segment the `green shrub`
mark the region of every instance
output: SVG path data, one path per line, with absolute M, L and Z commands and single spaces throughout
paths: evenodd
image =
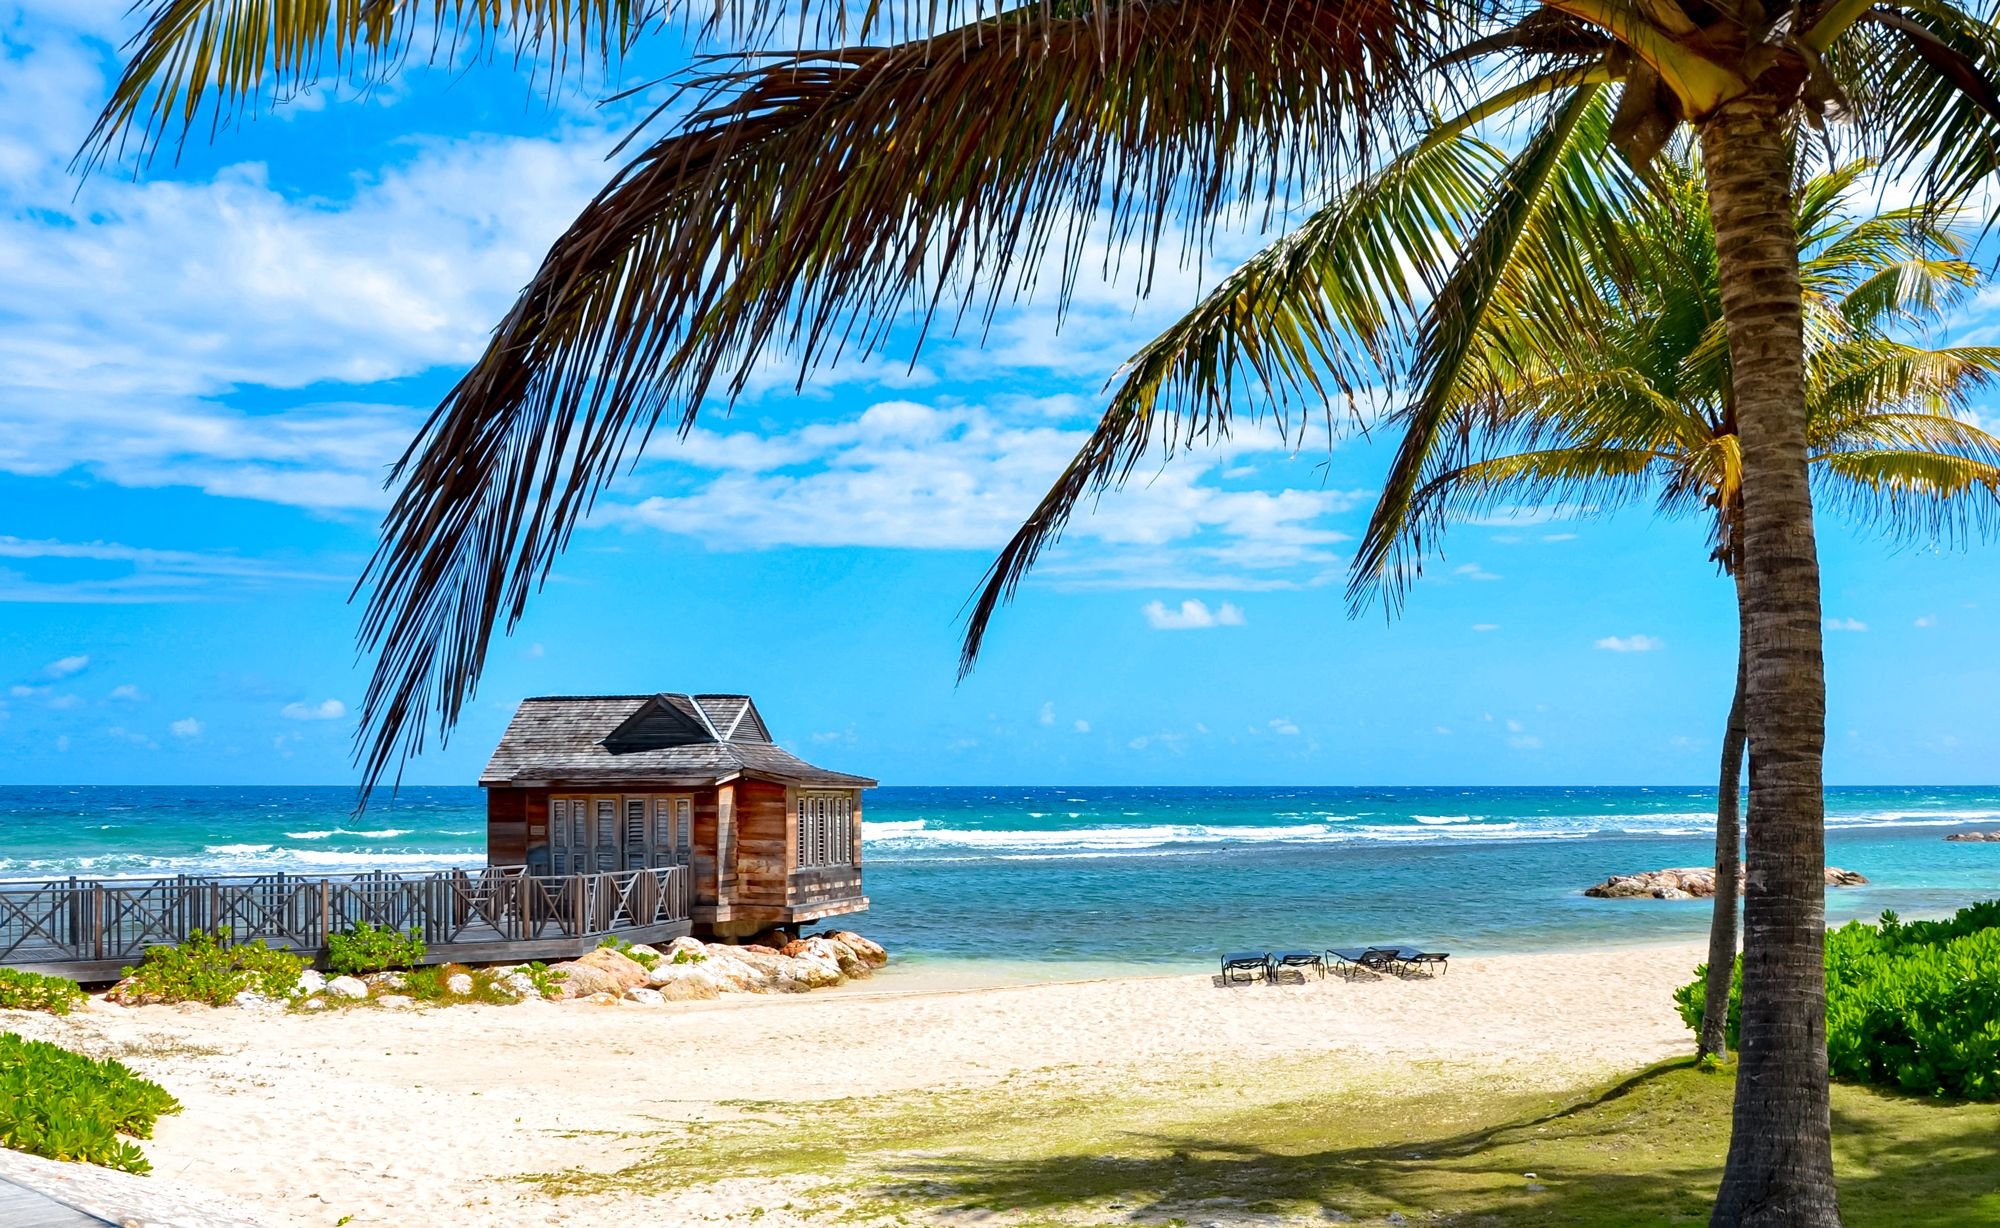
M 1831 1076 L 1847 1081 L 1895 1086 L 1911 1092 L 1979 1100 L 2000 1099 L 2000 900 L 1970 906 L 1948 920 L 1902 923 L 1893 912 L 1884 912 L 1879 926 L 1854 922 L 1828 933 L 1826 948 L 1828 1062 Z M 1698 1029 L 1705 1000 L 1705 967 L 1697 969 L 1697 980 L 1674 993 L 1681 1014 L 1691 1029 Z M 1741 960 L 1732 979 L 1728 1024 L 1728 1043 L 1737 1045 L 1741 1010 Z
M 179 1112 L 181 1105 L 159 1085 L 138 1077 L 114 1060 L 97 1061 L 44 1042 L 27 1040 L 14 1033 L 0 1033 L 0 1145 L 59 1160 L 84 1161 L 134 1173 L 144 1173 L 150 1168 L 139 1148 L 119 1135 L 149 1138 L 158 1116 Z
M 607 936 L 600 944 L 600 949 L 607 948 L 613 949 L 638 963 L 650 973 L 659 963 L 662 957 L 656 952 L 651 950 L 640 950 L 627 941 L 615 936 Z
M 35 1010 L 57 1015 L 66 1015 L 87 997 L 76 983 L 66 979 L 0 967 L 0 1009 Z
M 126 995 L 161 1002 L 200 1002 L 218 1006 L 229 1004 L 239 992 L 252 991 L 281 1000 L 291 997 L 307 961 L 296 955 L 268 948 L 261 940 L 246 944 L 230 945 L 231 930 L 223 927 L 212 933 L 196 930 L 181 945 L 149 947 L 140 966 L 123 970 L 131 983 Z
M 521 970 L 529 979 L 539 996 L 545 999 L 559 998 L 561 991 L 561 984 L 566 976 L 565 972 L 551 968 L 543 962 L 535 961 L 527 964 Z
M 427 951 L 419 933 L 413 930 L 405 933 L 360 922 L 344 934 L 328 935 L 328 968 L 337 974 L 356 975 L 417 966 L 423 962 Z
M 685 948 L 674 953 L 671 962 L 677 965 L 693 964 L 703 962 L 708 958 L 706 954 L 691 951 Z

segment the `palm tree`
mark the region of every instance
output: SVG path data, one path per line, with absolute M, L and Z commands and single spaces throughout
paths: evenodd
M 556 243 L 478 361 L 439 407 L 393 475 L 399 489 L 371 568 L 362 643 L 378 653 L 359 743 L 369 783 L 462 711 L 496 628 L 512 625 L 594 495 L 662 418 L 684 429 L 707 400 L 734 396 L 759 359 L 786 347 L 805 365 L 902 343 L 891 320 L 984 313 L 1047 265 L 1064 288 L 1078 275 L 1092 218 L 1105 217 L 1116 240 L 1150 254 L 1180 228 L 1199 239 L 1230 207 L 1277 201 L 1299 187 L 1361 183 L 1439 101 L 1470 102 L 1458 124 L 1521 113 L 1535 132 L 1471 200 L 1432 199 L 1414 206 L 1475 211 L 1466 260 L 1425 252 L 1425 267 L 1449 270 L 1435 296 L 1410 296 L 1407 271 L 1353 255 L 1377 275 L 1381 304 L 1349 303 L 1272 338 L 1257 376 L 1304 389 L 1340 372 L 1361 333 L 1392 348 L 1415 297 L 1431 304 L 1413 330 L 1417 436 L 1439 423 L 1501 269 L 1550 191 L 1553 153 L 1585 104 L 1617 83 L 1614 143 L 1641 168 L 1685 125 L 1698 133 L 1706 165 L 1743 463 L 1745 685 L 1759 829 L 1751 840 L 1740 1085 L 1717 1223 L 1837 1224 L 1823 1041 L 1821 763 L 1824 716 L 1817 564 L 1808 486 L 1803 311 L 1790 195 L 1795 128 L 1850 116 L 1842 131 L 1943 190 L 1984 179 L 2000 154 L 2000 31 L 1986 13 L 1929 0 L 1454 0 L 1018 0 L 753 3 L 713 0 L 700 33 L 756 55 L 704 69 L 664 134 L 644 145 Z M 121 78 L 83 155 L 86 164 L 226 121 L 335 67 L 373 77 L 404 63 L 417 37 L 451 49 L 504 44 L 547 79 L 623 52 L 663 22 L 652 0 L 151 0 Z M 1114 479 L 1157 429 L 1225 429 L 1241 337 L 1159 384 L 1102 467 L 1067 477 L 1071 500 Z
M 1631 216 L 1575 239 L 1597 295 L 1588 301 L 1602 315 L 1554 365 L 1510 369 L 1503 385 L 1465 384 L 1429 456 L 1402 458 L 1419 466 L 1419 483 L 1408 503 L 1385 506 L 1357 553 L 1374 564 L 1356 576 L 1353 593 L 1364 599 L 1386 580 L 1397 582 L 1421 569 L 1415 543 L 1438 537 L 1450 521 L 1499 507 L 1545 503 L 1603 510 L 1653 493 L 1663 514 L 1707 517 L 1713 561 L 1733 580 L 1741 575 L 1742 472 L 1715 259 L 1701 175 L 1690 157 L 1663 158 L 1656 193 L 1640 200 Z M 1923 327 L 1981 279 L 1947 213 L 1906 207 L 1863 219 L 1842 211 L 1867 164 L 1855 161 L 1803 184 L 1796 209 L 1807 323 L 1809 460 L 1819 503 L 1852 513 L 1860 524 L 1906 539 L 1961 540 L 2000 513 L 2000 440 L 1961 419 L 1969 396 L 2000 374 L 2000 347 L 1919 347 L 1894 339 L 1896 325 Z M 1740 828 L 1737 801 L 1746 738 L 1741 644 L 1722 745 L 1715 851 L 1717 878 L 1700 1053 L 1723 1054 L 1736 936 Z M 1552 283 L 1529 268 L 1508 308 L 1487 317 L 1483 346 L 1537 354 L 1507 337 L 1514 318 L 1571 318 L 1570 278 Z

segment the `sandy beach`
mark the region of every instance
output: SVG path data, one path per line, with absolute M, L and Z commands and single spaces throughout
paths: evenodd
M 1694 946 L 1676 946 L 1455 960 L 1448 976 L 1219 988 L 1209 976 L 1139 977 L 976 989 L 940 989 L 937 974 L 887 972 L 854 987 L 808 995 L 735 998 L 654 1008 L 542 1004 L 300 1016 L 163 1006 L 59 1018 L 7 1013 L 0 1026 L 121 1060 L 166 1085 L 186 1105 L 146 1147 L 161 1184 L 231 1199 L 272 1225 L 459 1223 L 596 1225 L 629 1222 L 637 1212 L 658 1223 L 815 1222 L 783 1211 L 789 1192 L 716 1171 L 655 1195 L 633 1190 L 556 1196 L 517 1177 L 570 1170 L 609 1172 L 631 1164 L 660 1138 L 756 1112 L 885 1095 L 1010 1088 L 1023 1079 L 1083 1096 L 1198 1080 L 1211 1089 L 1309 1061 L 1319 1080 L 1375 1088 L 1452 1086 L 1468 1079 L 1513 1090 L 1571 1088 L 1687 1051 L 1689 1041 L 1668 996 L 1702 955 Z M 802 1172 L 789 1193 L 812 1186 Z

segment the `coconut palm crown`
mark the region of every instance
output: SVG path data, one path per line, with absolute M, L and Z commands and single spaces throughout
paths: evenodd
M 388 74 L 418 49 L 509 48 L 522 66 L 551 81 L 677 22 L 743 56 L 701 63 L 682 95 L 554 246 L 478 360 L 440 405 L 392 476 L 397 493 L 367 575 L 362 643 L 377 655 L 357 743 L 368 783 L 455 721 L 476 684 L 492 635 L 514 623 L 592 499 L 657 425 L 685 429 L 709 403 L 731 399 L 761 360 L 785 352 L 804 366 L 922 342 L 892 322 L 977 319 L 1036 278 L 1064 289 L 1087 272 L 1094 223 L 1141 255 L 1202 237 L 1233 211 L 1281 203 L 1298 190 L 1373 197 L 1411 222 L 1374 246 L 1289 241 L 1340 233 L 1338 215 L 1311 219 L 1250 266 L 1242 312 L 1151 356 L 1113 400 L 1093 445 L 1002 558 L 972 617 L 968 662 L 988 618 L 1081 499 L 1126 474 L 1149 446 L 1221 432 L 1242 409 L 1330 410 L 1327 393 L 1401 371 L 1413 392 L 1405 447 L 1427 456 L 1465 373 L 1482 374 L 1481 324 L 1525 253 L 1582 280 L 1572 252 L 1528 233 L 1540 211 L 1575 207 L 1582 225 L 1606 202 L 1567 167 L 1570 133 L 1599 113 L 1634 182 L 1686 126 L 1700 138 L 1741 450 L 1746 679 L 1760 830 L 1749 851 L 1741 1069 L 1719 1224 L 1837 1224 L 1822 1027 L 1824 680 L 1807 440 L 1805 314 L 1792 207 L 1797 133 L 1812 126 L 1942 193 L 1984 180 L 2000 163 L 2000 36 L 1992 9 L 1928 0 L 1026 0 L 719 1 L 679 17 L 646 0 L 142 0 L 128 64 L 83 155 L 86 164 L 216 126 L 327 73 Z M 1514 117 L 1528 133 L 1487 175 L 1453 173 L 1455 133 Z M 1450 115 L 1431 149 L 1408 149 L 1435 105 Z M 1401 153 L 1429 173 L 1379 173 Z M 1438 249 L 1439 218 L 1468 240 Z

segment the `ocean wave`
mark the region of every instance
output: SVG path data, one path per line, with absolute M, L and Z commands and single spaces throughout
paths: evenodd
M 343 836 L 366 839 L 393 839 L 411 834 L 416 829 L 404 829 L 352 830 L 341 828 L 336 829 L 285 833 L 289 839 L 314 841 L 327 839 L 337 836 Z M 477 833 L 469 832 L 450 832 L 445 834 L 468 835 Z

